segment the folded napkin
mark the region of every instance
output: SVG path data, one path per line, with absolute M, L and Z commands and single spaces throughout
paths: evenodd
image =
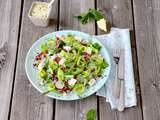
M 125 73 L 124 72 L 125 76 L 124 80 L 125 86 L 125 107 L 129 107 L 136 106 L 137 103 L 136 96 L 135 86 L 133 68 L 132 58 L 131 47 L 129 30 L 127 29 L 112 28 L 110 33 L 108 34 L 96 36 L 102 43 L 107 49 L 108 47 L 109 52 L 111 53 L 112 50 L 118 48 L 123 49 L 125 53 Z M 108 80 L 104 86 L 98 91 L 97 91 L 96 95 L 101 96 L 106 98 L 106 102 L 109 102 L 111 106 L 112 109 L 117 109 L 117 104 L 118 100 L 114 98 L 114 97 L 112 94 L 112 88 L 115 78 L 115 64 L 113 61 L 112 70 Z

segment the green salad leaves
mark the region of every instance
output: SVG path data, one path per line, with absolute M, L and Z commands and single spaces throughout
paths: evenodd
M 90 21 L 96 20 L 97 21 L 103 18 L 103 16 L 99 10 L 93 9 L 89 9 L 88 11 L 80 14 L 81 15 L 75 16 L 73 17 L 76 18 L 83 24 L 86 24 Z
M 100 53 L 101 47 L 98 43 L 93 43 L 83 39 L 77 36 L 71 35 L 73 34 L 69 34 L 66 36 L 62 36 L 51 39 L 40 45 L 40 51 L 36 57 L 35 56 L 35 61 L 34 66 L 37 68 L 39 77 L 40 78 L 40 82 L 43 85 L 48 87 L 48 91 L 47 89 L 45 93 L 46 94 L 50 92 L 54 92 L 63 93 L 74 92 L 79 95 L 83 93 L 87 87 L 91 86 L 95 84 L 99 77 L 101 77 L 104 70 L 108 65 L 104 58 L 102 57 Z

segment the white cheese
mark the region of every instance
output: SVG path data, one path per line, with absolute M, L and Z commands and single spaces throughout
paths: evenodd
M 91 79 L 88 83 L 91 87 L 94 83 L 95 85 L 96 80 L 94 79 Z
M 65 58 L 62 58 L 58 63 L 59 65 L 63 65 L 65 61 Z
M 57 54 L 55 54 L 49 58 L 51 58 L 51 60 L 53 60 L 57 57 L 58 57 L 62 58 L 61 57 L 59 53 Z
M 45 62 L 43 61 L 41 61 L 38 66 L 38 70 L 44 69 L 43 68 L 45 64 Z
M 107 31 L 106 22 L 107 21 L 103 18 L 104 19 L 99 19 L 101 20 L 97 21 L 98 28 L 104 31 Z
M 72 78 L 69 80 L 68 79 L 68 83 L 70 86 L 74 86 L 77 81 L 76 79 Z
M 55 54 L 58 56 L 56 57 L 61 57 L 60 54 L 60 53 Z
M 63 96 L 66 96 L 68 94 L 65 92 L 64 91 Z
M 91 54 L 92 50 L 92 48 L 88 47 L 86 50 L 87 53 L 90 54 Z
M 78 36 L 73 37 L 78 41 L 82 41 L 82 38 Z
M 72 49 L 71 48 L 70 46 L 65 46 L 62 48 L 68 52 Z
M 56 53 L 55 55 L 51 56 L 51 60 L 53 60 L 57 57 Z
M 61 81 L 57 81 L 55 84 L 56 88 L 61 89 L 64 87 L 64 83 Z

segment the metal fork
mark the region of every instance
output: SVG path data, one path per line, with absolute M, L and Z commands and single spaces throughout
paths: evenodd
M 114 49 L 112 52 L 115 63 L 116 70 L 115 73 L 115 79 L 113 87 L 113 94 L 116 99 L 118 99 L 120 94 L 120 85 L 121 83 L 118 77 L 118 70 L 119 68 L 118 67 L 120 58 L 121 50 L 119 49 Z
M 125 106 L 125 88 L 123 87 L 125 87 L 124 83 L 125 81 L 124 80 L 125 76 L 124 72 L 125 62 L 124 55 L 125 57 L 124 53 L 125 55 L 124 50 L 121 50 L 121 52 L 119 64 L 118 76 L 121 83 L 120 92 L 120 96 L 119 97 L 117 109 L 120 111 L 123 111 Z

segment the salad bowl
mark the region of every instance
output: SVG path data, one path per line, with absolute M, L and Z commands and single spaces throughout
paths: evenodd
M 28 78 L 31 83 L 40 93 L 44 93 L 47 89 L 47 86 L 43 86 L 39 84 L 39 78 L 38 73 L 33 67 L 33 65 L 35 61 L 35 57 L 38 51 L 39 53 L 40 51 L 39 46 L 43 43 L 47 41 L 52 38 L 54 38 L 58 35 L 59 36 L 66 35 L 69 33 L 73 35 L 77 36 L 81 38 L 89 41 L 93 43 L 97 43 L 101 46 L 100 53 L 101 55 L 107 63 L 108 65 L 104 70 L 100 78 L 98 78 L 98 79 L 94 85 L 90 86 L 85 88 L 85 90 L 82 94 L 78 95 L 73 92 L 70 92 L 64 95 L 64 94 L 54 92 L 50 92 L 47 94 L 46 95 L 52 98 L 58 99 L 61 100 L 76 100 L 84 98 L 89 96 L 93 94 L 101 88 L 107 81 L 109 77 L 111 70 L 111 68 L 112 64 L 110 55 L 108 51 L 98 39 L 93 36 L 90 35 L 82 32 L 70 30 L 62 30 L 64 31 L 59 31 L 51 33 L 48 34 L 40 38 L 32 45 L 27 54 L 25 62 L 25 67 L 26 73 L 28 77 Z

